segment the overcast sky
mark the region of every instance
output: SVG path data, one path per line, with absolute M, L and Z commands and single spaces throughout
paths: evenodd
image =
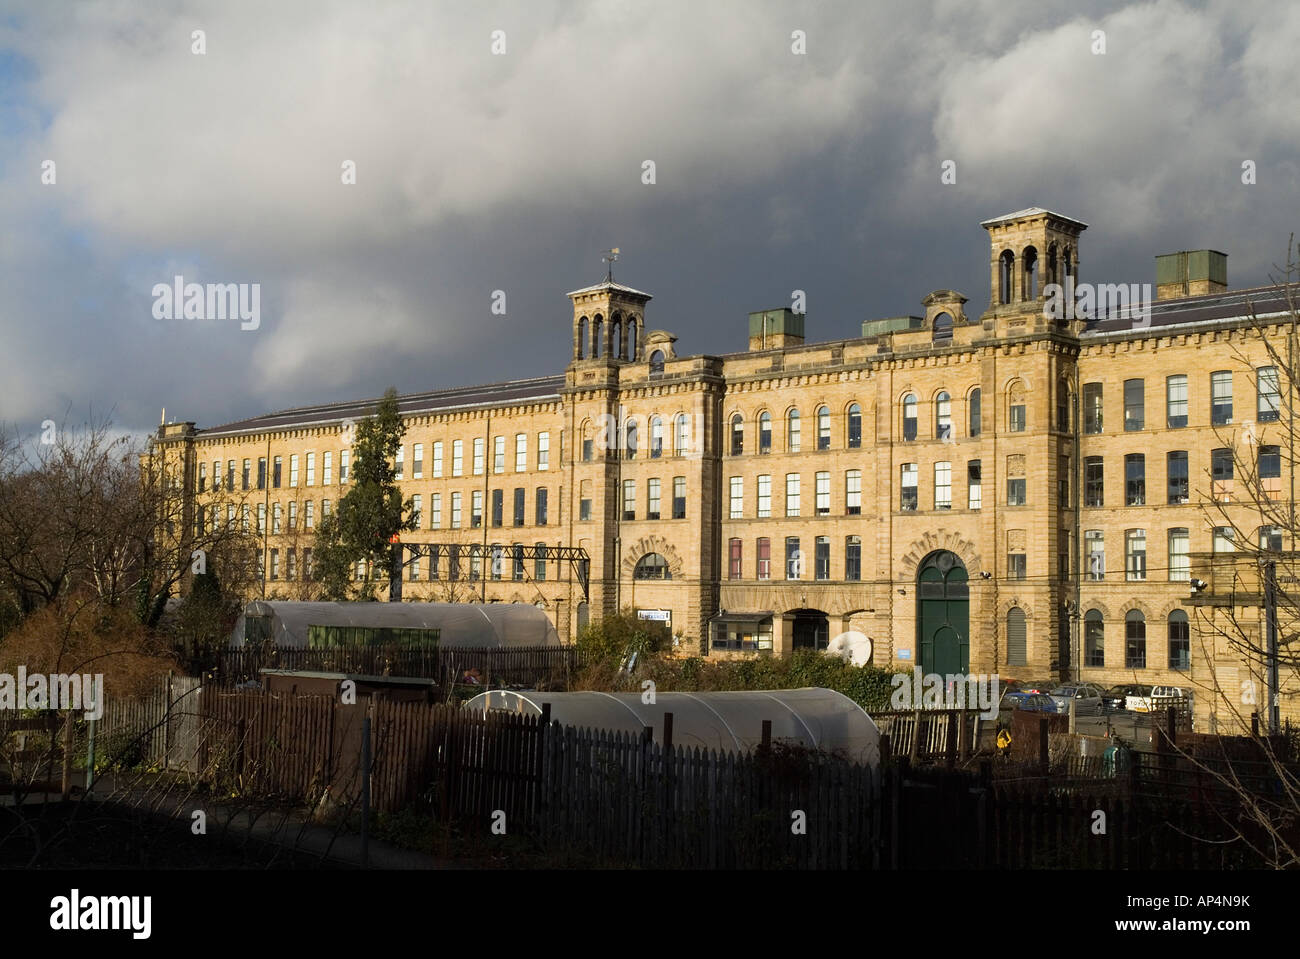
M 749 311 L 789 305 L 792 289 L 806 290 L 810 341 L 858 335 L 862 320 L 921 311 L 919 299 L 936 288 L 961 290 L 975 315 L 988 306 L 988 244 L 979 220 L 1040 205 L 1089 223 L 1080 248 L 1083 280 L 1153 283 L 1156 253 L 1211 247 L 1227 252 L 1230 286 L 1263 284 L 1300 227 L 1300 127 L 1294 54 L 1300 49 L 1300 3 L 1105 3 L 1041 0 L 880 3 L 648 2 L 365 3 L 303 2 L 0 2 L 0 419 L 32 433 L 42 420 L 105 414 L 130 431 L 156 427 L 160 414 L 209 426 L 290 406 L 559 373 L 571 355 L 568 291 L 603 278 L 602 249 L 621 247 L 616 279 L 653 294 L 646 327 L 676 332 L 680 354 L 744 349 Z M 260 328 L 242 331 L 238 319 L 155 319 L 153 287 L 181 274 L 187 282 L 260 284 Z M 492 314 L 493 291 L 505 291 L 506 315 Z M 344 161 L 355 162 L 356 184 L 342 184 Z M 955 162 L 956 184 L 940 182 L 946 160 Z M 1246 160 L 1256 164 L 1256 184 L 1241 183 Z M 655 184 L 642 183 L 645 160 L 655 162 Z M 44 161 L 54 160 L 55 183 L 42 183 Z M 505 53 L 493 53 L 493 31 L 504 31 Z M 202 30 L 207 52 L 195 54 L 193 31 Z

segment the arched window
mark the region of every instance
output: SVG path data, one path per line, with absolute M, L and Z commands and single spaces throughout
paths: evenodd
M 1012 287 L 1014 275 L 1014 255 L 1009 249 L 1000 254 L 999 263 L 999 296 L 998 303 L 1007 304 L 1011 303 Z
M 735 413 L 731 420 L 731 430 L 730 453 L 734 456 L 743 454 L 743 445 L 744 427 L 743 418 L 740 413 Z
M 1133 609 L 1126 614 L 1126 636 L 1125 669 L 1140 669 L 1146 667 L 1146 633 L 1144 616 L 1139 610 Z
M 638 445 L 638 427 L 635 419 L 628 419 L 625 430 L 625 441 L 626 459 L 630 460 L 635 459 Z
M 649 371 L 651 376 L 658 376 L 663 375 L 665 356 L 662 350 L 656 350 L 652 352 L 649 363 Z
M 952 340 L 953 332 L 953 319 L 951 315 L 945 312 L 937 314 L 934 320 L 932 332 L 932 340 L 936 342 L 947 342 Z
M 1058 382 L 1057 393 L 1057 429 L 1061 432 L 1069 432 L 1071 424 L 1071 395 L 1069 383 L 1063 379 Z
M 951 400 L 949 392 L 941 391 L 935 399 L 935 431 L 936 439 L 947 440 L 952 438 Z
M 787 416 L 787 449 L 791 452 L 799 452 L 801 441 L 800 426 L 800 415 L 797 409 L 791 409 Z
M 662 420 L 658 415 L 651 417 L 650 424 L 650 456 L 652 459 L 661 457 L 663 448 L 663 427 Z
M 686 414 L 681 413 L 674 419 L 674 451 L 676 456 L 682 456 L 688 454 L 689 440 L 689 426 Z
M 593 332 L 591 358 L 599 358 L 603 355 L 602 351 L 604 335 L 604 323 L 601 316 L 597 315 L 593 322 Z
M 1024 611 L 1018 607 L 1012 607 L 1008 612 L 1006 617 L 1007 639 L 1007 665 L 1022 666 L 1027 665 L 1027 638 L 1026 619 Z
M 594 447 L 593 434 L 593 428 L 592 424 L 589 420 L 584 422 L 581 428 L 581 457 L 584 462 L 590 462 L 593 458 Z
M 1095 608 L 1085 614 L 1084 627 L 1085 666 L 1100 668 L 1105 666 L 1104 622 L 1101 612 Z
M 1168 616 L 1168 653 L 1169 669 L 1184 671 L 1190 669 L 1190 633 L 1189 620 L 1186 612 L 1182 610 L 1174 610 Z
M 638 326 L 637 319 L 634 317 L 628 320 L 625 342 L 625 358 L 630 361 L 639 358 Z
M 817 411 L 817 427 L 818 431 L 817 440 L 817 450 L 830 450 L 831 435 L 830 412 L 828 406 L 820 406 Z
M 1023 255 L 1023 289 L 1022 300 L 1034 300 L 1037 296 L 1037 283 L 1038 279 L 1037 268 L 1037 261 L 1038 257 L 1036 249 L 1031 246 L 1025 249 Z
M 671 580 L 671 575 L 667 561 L 660 553 L 647 553 L 640 558 L 634 569 L 634 579 L 641 580 Z
M 1068 279 L 1076 274 L 1074 270 L 1075 265 L 1073 259 L 1071 247 L 1066 246 L 1063 252 L 1062 265 L 1064 269 L 1064 277 Z
M 861 448 L 862 442 L 862 427 L 861 406 L 855 402 L 849 405 L 847 419 L 847 447 L 851 449 Z
M 1008 432 L 1023 432 L 1027 429 L 1026 410 L 1026 392 L 1022 382 L 1017 380 L 1010 385 L 1008 392 Z
M 968 407 L 968 432 L 970 437 L 978 437 L 982 431 L 981 391 L 978 387 L 970 391 Z
M 771 452 L 772 438 L 772 419 L 771 415 L 768 411 L 764 411 L 760 414 L 759 421 L 759 450 L 760 454 L 766 454 Z
M 909 393 L 903 397 L 903 440 L 915 440 L 917 436 L 917 399 L 915 394 Z
M 1059 284 L 1058 265 L 1058 251 L 1056 243 L 1054 242 L 1049 245 L 1047 256 L 1047 264 L 1045 277 L 1046 283 L 1053 284 Z
M 615 359 L 623 359 L 623 322 L 620 314 L 614 314 L 610 320 L 612 347 L 610 355 Z
M 588 341 L 589 331 L 589 323 L 587 317 L 583 316 L 579 321 L 578 332 L 578 359 L 585 359 L 588 355 L 589 345 Z

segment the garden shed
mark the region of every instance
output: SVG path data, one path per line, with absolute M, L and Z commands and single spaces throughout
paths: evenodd
M 560 646 L 559 636 L 544 609 L 528 604 L 492 604 L 256 601 L 246 605 L 231 636 L 232 647 L 269 641 L 275 646 L 301 648 L 346 643 L 393 642 L 405 645 L 436 645 L 440 648 L 506 648 Z
M 851 760 L 874 766 L 879 764 L 879 729 L 860 705 L 838 692 L 820 687 L 799 689 L 703 692 L 657 692 L 654 704 L 643 703 L 641 693 L 575 692 L 552 692 L 493 690 L 482 693 L 466 702 L 463 709 L 500 710 L 537 715 L 549 703 L 551 719 L 563 725 L 639 733 L 651 726 L 655 742 L 663 742 L 665 712 L 673 714 L 673 745 L 733 752 L 750 752 L 761 743 L 763 720 L 771 720 L 773 741 L 791 741 L 828 751 L 841 751 Z

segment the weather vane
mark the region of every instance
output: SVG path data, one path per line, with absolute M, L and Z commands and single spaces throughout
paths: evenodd
M 607 282 L 612 282 L 612 264 L 619 259 L 620 249 L 616 247 L 603 252 L 602 260 L 608 264 L 607 275 Z

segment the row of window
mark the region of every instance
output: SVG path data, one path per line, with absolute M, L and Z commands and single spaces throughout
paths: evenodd
M 224 474 L 221 460 L 212 460 L 211 478 L 213 491 L 236 489 L 237 484 L 244 490 L 268 488 L 282 488 L 285 480 L 285 457 L 273 456 L 268 477 L 268 457 L 257 457 L 255 477 L 252 458 L 226 460 Z M 450 445 L 450 472 L 444 473 L 445 442 L 439 440 L 431 444 L 430 477 L 435 478 L 464 476 L 465 444 L 463 440 L 453 440 Z M 318 453 L 305 453 L 288 456 L 287 485 L 292 488 L 317 485 Z M 520 473 L 529 471 L 529 450 L 528 433 L 516 433 L 514 443 L 514 472 Z M 550 470 L 550 432 L 539 432 L 537 436 L 533 468 L 539 471 Z M 425 444 L 411 444 L 410 479 L 425 479 Z M 472 475 L 485 475 L 486 438 L 475 438 L 471 446 Z M 506 435 L 494 436 L 492 473 L 499 474 L 506 472 Z M 319 453 L 320 486 L 334 485 L 334 451 Z M 348 483 L 351 450 L 343 449 L 338 456 L 338 485 Z M 406 445 L 398 448 L 393 465 L 396 480 L 406 479 Z M 197 490 L 207 492 L 209 475 L 207 462 L 198 463 Z
M 1257 422 L 1273 422 L 1279 420 L 1281 399 L 1278 369 L 1272 365 L 1256 369 L 1256 405 L 1255 418 Z M 1225 370 L 1212 372 L 1210 376 L 1209 411 L 1211 425 L 1226 425 L 1232 423 L 1234 418 L 1233 373 Z M 1166 415 L 1165 427 L 1171 429 L 1185 428 L 1189 421 L 1188 375 L 1170 375 L 1165 380 Z M 1136 431 L 1147 428 L 1145 409 L 1146 403 L 1144 378 L 1126 379 L 1123 384 L 1123 430 Z M 1085 433 L 1096 434 L 1103 432 L 1103 384 L 1095 382 L 1082 384 L 1083 425 Z
M 1218 502 L 1231 502 L 1235 493 L 1235 459 L 1233 449 L 1221 448 L 1211 451 L 1211 498 Z M 1281 448 L 1275 445 L 1263 445 L 1258 448 L 1255 469 L 1259 495 L 1270 498 L 1281 494 Z M 1189 455 L 1187 451 L 1171 451 L 1166 454 L 1167 503 L 1176 505 L 1189 503 Z M 1146 459 L 1145 454 L 1127 454 L 1124 458 L 1124 505 L 1129 506 L 1147 506 Z M 1091 456 L 1084 459 L 1084 507 L 1101 507 L 1105 505 L 1103 457 Z
M 860 515 L 862 510 L 862 474 L 860 469 L 845 470 L 844 491 L 844 510 L 846 515 Z M 784 515 L 788 517 L 802 516 L 802 476 L 798 473 L 785 474 L 784 503 Z M 831 513 L 831 490 L 830 471 L 815 472 L 814 503 L 813 510 L 809 515 L 825 516 Z M 767 518 L 772 517 L 772 475 L 762 474 L 756 477 L 756 517 Z M 736 519 L 745 517 L 745 477 L 733 476 L 729 478 L 729 518 Z
M 286 530 L 297 530 L 299 525 L 299 502 L 291 501 L 287 505 L 279 503 L 270 504 L 270 533 L 279 535 Z M 199 504 L 195 510 L 194 524 L 195 536 L 201 536 L 209 530 L 215 531 L 220 528 L 223 509 L 221 504 Z M 244 532 L 253 532 L 253 504 L 246 503 L 238 505 L 229 503 L 224 505 L 225 527 L 232 530 L 237 527 Z M 306 500 L 301 503 L 303 529 L 314 529 L 316 518 L 314 500 Z M 267 503 L 258 503 L 256 507 L 256 533 L 267 534 Z M 321 502 L 321 518 L 329 516 L 332 509 L 332 501 L 324 498 Z
M 660 478 L 651 478 L 646 481 L 646 506 L 644 520 L 657 520 L 662 518 L 662 487 Z M 637 503 L 638 505 L 637 481 L 633 479 L 623 480 L 622 492 L 621 517 L 623 521 L 634 521 L 638 519 Z M 684 519 L 686 515 L 686 478 L 682 476 L 672 478 L 671 519 Z M 584 482 L 579 503 L 579 521 L 587 521 L 591 519 L 591 501 L 588 483 Z
M 533 526 L 544 526 L 549 524 L 549 490 L 545 487 L 534 488 L 533 503 Z M 448 493 L 449 518 L 448 528 L 457 529 L 464 525 L 465 494 L 459 491 Z M 513 488 L 511 525 L 518 527 L 529 525 L 526 518 L 527 492 L 526 488 Z M 484 522 L 484 490 L 474 490 L 469 493 L 469 528 L 480 528 Z M 504 512 L 505 489 L 490 490 L 490 526 L 499 527 L 506 525 Z M 442 529 L 444 522 L 444 494 L 440 492 L 429 495 L 429 529 Z M 424 511 L 423 494 L 411 496 L 413 503 L 413 515 L 417 525 L 422 522 Z
M 785 537 L 784 580 L 804 580 L 810 571 L 813 581 L 830 581 L 832 561 L 830 537 L 820 536 L 814 539 L 814 550 L 810 570 L 799 537 Z M 861 537 L 849 536 L 845 538 L 842 581 L 861 581 Z M 761 537 L 756 540 L 754 578 L 758 580 L 772 580 L 770 537 Z M 744 547 L 742 538 L 730 538 L 728 548 L 728 580 L 744 579 Z
M 862 412 L 860 404 L 854 402 L 847 407 L 844 440 L 844 448 L 857 449 L 862 447 Z M 822 405 L 816 409 L 814 416 L 815 450 L 830 450 L 832 437 L 831 415 L 829 407 Z M 802 422 L 799 409 L 793 408 L 786 412 L 785 449 L 789 452 L 800 452 L 802 448 Z M 764 411 L 759 414 L 757 425 L 757 452 L 761 454 L 771 453 L 773 444 L 773 421 L 770 412 Z M 736 412 L 730 419 L 730 455 L 737 456 L 745 453 L 745 422 L 742 414 Z
M 409 558 L 406 563 L 407 580 L 419 581 L 424 577 L 433 582 L 445 577 L 450 580 L 466 579 L 483 580 L 485 564 L 490 579 L 522 581 L 526 579 L 526 560 L 524 544 L 516 543 L 509 546 L 496 543 L 489 545 L 478 545 L 431 547 L 428 554 Z M 560 561 L 549 559 L 547 543 L 536 543 L 534 547 L 532 581 L 543 582 L 548 578 L 547 563 Z M 444 572 L 443 555 L 447 558 Z
M 1190 628 L 1187 613 L 1181 610 L 1170 611 L 1166 623 L 1167 637 L 1168 669 L 1185 671 L 1190 668 Z M 1145 617 L 1140 610 L 1129 610 L 1125 617 L 1124 669 L 1143 669 L 1147 667 L 1147 634 Z M 1084 616 L 1084 651 L 1085 665 L 1090 668 L 1102 668 L 1106 667 L 1105 626 L 1102 614 L 1098 609 L 1089 609 Z M 1006 623 L 1006 653 L 1008 665 L 1023 666 L 1028 664 L 1027 633 L 1025 612 L 1017 606 L 1007 612 Z

